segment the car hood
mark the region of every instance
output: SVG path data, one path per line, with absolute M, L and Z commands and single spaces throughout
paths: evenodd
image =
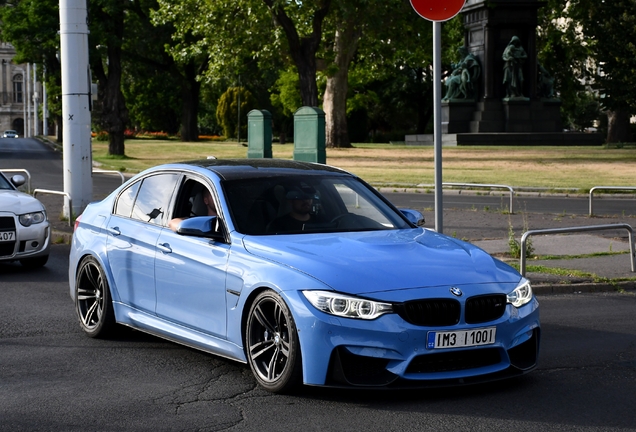
M 258 256 L 296 269 L 312 276 L 338 291 L 354 294 L 360 294 L 391 290 L 455 285 L 491 283 L 518 283 L 521 277 L 515 270 L 473 245 L 424 229 L 345 233 L 265 236 L 246 236 L 243 241 L 247 251 Z
M 36 199 L 29 195 L 15 190 L 0 190 L 0 212 L 9 212 L 17 215 L 44 210 L 44 206 Z

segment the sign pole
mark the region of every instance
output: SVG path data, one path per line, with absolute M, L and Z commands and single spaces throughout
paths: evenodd
M 434 106 L 434 133 L 435 195 L 435 230 L 439 233 L 443 233 L 443 210 L 442 169 L 442 139 L 441 116 L 441 100 L 442 96 L 441 75 L 441 22 L 437 21 L 433 21 L 433 76 L 434 86 L 433 90 Z
M 433 22 L 433 87 L 434 109 L 434 154 L 435 176 L 435 230 L 439 233 L 443 233 L 443 206 L 442 177 L 442 143 L 441 110 L 442 87 L 441 82 L 442 77 L 441 70 L 441 22 L 451 19 L 459 13 L 463 7 L 466 0 L 410 0 L 411 5 L 417 14 L 423 18 Z

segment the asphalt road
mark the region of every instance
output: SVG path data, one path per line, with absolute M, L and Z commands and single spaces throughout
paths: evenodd
M 321 431 L 447 431 L 617 431 L 636 430 L 636 296 L 631 293 L 580 294 L 556 296 L 540 296 L 542 323 L 542 344 L 539 369 L 519 379 L 478 386 L 424 391 L 348 391 L 304 387 L 294 396 L 271 395 L 258 387 L 247 367 L 124 328 L 115 339 L 97 340 L 86 337 L 80 330 L 68 292 L 68 245 L 54 245 L 48 265 L 36 271 L 27 271 L 18 264 L 0 264 L 0 431 L 150 431 L 284 430 Z M 7 152 L 4 141 L 0 139 L 0 167 L 28 168 L 34 177 L 35 187 L 54 188 L 56 166 L 61 168 L 60 156 L 34 146 L 33 152 L 23 150 L 32 144 Z M 50 176 L 47 186 L 39 186 L 40 176 Z
M 542 345 L 539 369 L 520 379 L 472 387 L 419 391 L 348 391 L 304 387 L 296 396 L 271 395 L 258 387 L 247 367 L 124 328 L 114 340 L 88 339 L 79 328 L 67 289 L 67 245 L 54 245 L 49 263 L 42 269 L 28 273 L 18 264 L 0 264 L 0 431 L 194 431 L 241 430 L 252 431 L 297 430 L 308 431 L 458 431 L 617 431 L 636 430 L 636 297 L 629 294 L 587 294 L 539 297 L 542 310 Z

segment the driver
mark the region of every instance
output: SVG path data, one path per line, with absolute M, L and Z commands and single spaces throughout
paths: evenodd
M 217 212 L 211 192 L 207 188 L 203 188 L 203 193 L 202 197 L 207 211 L 207 216 L 218 216 L 218 212 Z M 174 218 L 169 221 L 168 225 L 170 229 L 176 232 L 178 228 L 180 223 L 188 217 L 182 217 L 180 218 Z
M 314 223 L 316 218 L 312 212 L 313 202 L 316 192 L 312 187 L 306 184 L 293 186 L 286 189 L 285 199 L 289 202 L 291 208 L 290 212 L 273 220 L 267 228 L 267 231 L 273 233 L 282 232 L 303 231 L 306 224 Z

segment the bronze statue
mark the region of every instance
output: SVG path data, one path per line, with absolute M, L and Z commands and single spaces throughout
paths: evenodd
M 527 54 L 521 45 L 520 40 L 517 36 L 513 36 L 506 48 L 502 57 L 504 61 L 504 75 L 503 82 L 506 88 L 506 98 L 512 98 L 523 97 L 522 89 L 524 80 L 522 67 L 527 57 Z
M 447 90 L 445 97 L 441 100 L 449 101 L 455 99 L 475 100 L 478 96 L 478 81 L 481 72 L 481 68 L 478 60 L 474 55 L 470 53 L 466 47 L 460 47 L 458 50 L 461 60 L 456 64 L 452 64 L 453 70 L 450 76 L 446 78 L 445 83 Z
M 545 98 L 550 99 L 554 98 L 554 79 L 548 71 L 540 64 L 538 64 L 538 96 L 541 98 Z

